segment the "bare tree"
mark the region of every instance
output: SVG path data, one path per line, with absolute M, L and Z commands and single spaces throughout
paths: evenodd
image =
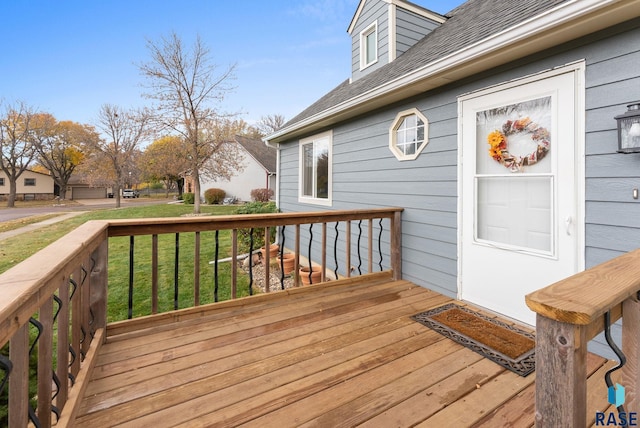
M 139 155 L 141 143 L 151 136 L 150 115 L 146 110 L 136 110 L 126 111 L 116 106 L 103 104 L 99 112 L 96 127 L 106 137 L 92 144 L 92 153 L 83 169 L 87 171 L 87 166 L 92 165 L 96 167 L 95 173 L 97 177 L 111 182 L 116 200 L 116 207 L 120 207 L 121 203 L 120 196 L 120 190 L 125 183 L 130 184 L 130 175 L 137 174 L 136 159 Z
M 271 115 L 262 116 L 260 120 L 255 126 L 263 137 L 272 134 L 278 130 L 281 129 L 285 122 L 285 117 L 280 114 L 269 114 Z
M 49 171 L 59 188 L 59 197 L 65 200 L 67 184 L 71 176 L 84 157 L 84 147 L 88 145 L 96 146 L 99 136 L 92 127 L 69 121 L 58 122 L 52 115 L 45 113 L 35 114 L 33 121 L 33 143 L 38 155 L 38 161 Z
M 35 112 L 23 102 L 17 102 L 12 105 L 6 105 L 0 117 L 0 168 L 6 175 L 9 182 L 9 195 L 7 201 L 7 207 L 14 207 L 15 203 L 17 188 L 17 181 L 20 176 L 30 165 L 35 155 L 35 151 L 31 138 L 31 122 Z
M 190 164 L 190 173 L 194 181 L 195 193 L 194 213 L 200 213 L 200 176 L 209 159 L 214 153 L 221 154 L 232 146 L 225 143 L 233 134 L 223 135 L 222 131 L 232 128 L 224 124 L 233 114 L 223 112 L 218 108 L 226 96 L 233 88 L 230 83 L 234 78 L 235 64 L 221 71 L 210 60 L 210 52 L 198 35 L 191 49 L 185 48 L 179 36 L 173 33 L 169 37 L 163 38 L 158 42 L 146 41 L 152 59 L 148 63 L 138 66 L 147 80 L 146 86 L 149 92 L 144 95 L 157 102 L 156 117 L 163 127 L 168 128 L 181 136 L 189 149 Z M 233 163 L 216 164 L 219 169 L 230 169 L 234 167 Z M 233 153 L 229 152 L 225 157 L 234 159 Z M 226 170 L 217 172 L 226 175 Z

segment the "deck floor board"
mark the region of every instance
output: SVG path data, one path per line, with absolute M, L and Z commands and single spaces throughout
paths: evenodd
M 207 305 L 193 310 L 143 319 L 109 328 L 76 420 L 78 426 L 184 427 L 213 426 L 305 426 L 310 427 L 371 426 L 472 426 L 495 426 L 496 422 L 518 426 L 533 426 L 533 386 L 535 374 L 522 378 L 412 320 L 410 316 L 450 302 L 449 298 L 406 281 L 394 281 L 376 274 L 370 280 L 344 281 L 257 296 L 219 305 Z M 590 410 L 606 407 L 606 395 L 595 379 L 589 397 Z M 605 360 L 590 355 L 589 373 L 600 373 Z

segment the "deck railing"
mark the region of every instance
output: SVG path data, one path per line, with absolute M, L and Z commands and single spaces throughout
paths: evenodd
M 231 235 L 231 298 L 236 297 L 238 249 L 238 231 L 248 229 L 252 232 L 267 234 L 273 227 L 277 229 L 282 253 L 286 247 L 295 253 L 295 266 L 314 263 L 321 268 L 323 282 L 333 276 L 348 276 L 388 269 L 394 279 L 401 279 L 401 208 L 384 209 L 198 217 L 165 218 L 132 220 L 90 221 L 0 276 L 0 349 L 9 344 L 9 356 L 0 354 L 0 393 L 8 394 L 8 401 L 0 403 L 8 409 L 8 427 L 67 425 L 73 421 L 97 353 L 106 336 L 106 330 L 116 329 L 128 321 L 107 324 L 107 296 L 111 283 L 109 275 L 109 260 L 114 256 L 109 238 L 129 237 L 128 314 L 130 319 L 134 303 L 132 290 L 142 285 L 135 283 L 135 268 L 140 263 L 151 266 L 150 284 L 145 284 L 151 291 L 151 314 L 158 313 L 159 236 L 170 234 L 175 240 L 175 270 L 179 270 L 180 235 L 194 234 L 193 259 L 193 306 L 199 305 L 204 273 L 199 269 L 201 235 L 208 232 L 215 237 L 215 256 L 209 274 L 215 277 L 206 284 L 217 284 L 219 246 L 218 235 L 222 230 Z M 149 235 L 151 239 L 150 260 L 134 260 L 136 236 Z M 265 283 L 269 283 L 270 256 L 267 251 L 265 265 Z M 299 286 L 300 276 L 294 268 L 294 284 Z M 174 301 L 177 305 L 178 284 L 176 279 Z M 137 322 L 152 321 L 146 317 Z
M 636 250 L 577 274 L 526 296 L 526 303 L 536 314 L 536 427 L 578 427 L 587 426 L 587 419 L 597 415 L 587 415 L 587 375 L 586 370 L 587 342 L 622 317 L 622 352 L 626 358 L 626 363 L 621 368 L 619 383 L 626 389 L 626 400 L 623 407 L 611 407 L 607 415 L 599 415 L 606 425 L 612 425 L 613 419 L 618 423 L 621 419 L 616 410 L 625 412 L 624 418 L 629 422 L 631 413 L 635 412 L 634 418 L 638 423 L 640 374 L 639 366 L 640 350 L 640 303 L 638 299 L 640 288 L 640 250 Z M 614 394 L 617 387 L 607 378 L 607 386 L 613 386 Z

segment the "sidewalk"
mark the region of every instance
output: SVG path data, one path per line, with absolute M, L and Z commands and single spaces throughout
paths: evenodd
M 48 219 L 41 222 L 30 224 L 23 227 L 5 232 L 0 232 L 0 241 L 28 232 L 35 230 L 60 222 L 84 213 L 87 211 L 75 211 L 65 213 L 59 216 Z

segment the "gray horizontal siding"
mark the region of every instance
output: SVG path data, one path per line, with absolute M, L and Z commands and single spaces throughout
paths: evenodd
M 440 24 L 420 16 L 410 11 L 398 7 L 396 11 L 396 55 L 399 56 L 439 25 Z
M 328 209 L 342 209 L 401 205 L 405 209 L 403 216 L 403 275 L 407 279 L 452 297 L 457 295 L 457 98 L 462 94 L 580 60 L 586 63 L 585 123 L 586 267 L 591 267 L 625 252 L 640 247 L 640 200 L 632 199 L 632 188 L 640 188 L 640 154 L 626 155 L 618 154 L 615 116 L 626 110 L 626 105 L 640 99 L 640 18 L 611 30 L 584 38 L 516 63 L 504 66 L 458 84 L 450 85 L 332 128 L 334 134 L 333 147 L 333 205 Z M 418 108 L 428 119 L 430 143 L 416 161 L 398 162 L 388 149 L 388 129 L 398 112 L 412 107 Z M 298 203 L 298 140 L 282 146 L 280 207 L 285 211 L 317 210 L 326 208 Z M 599 339 L 591 347 L 597 352 L 607 354 Z
M 387 3 L 368 0 L 366 1 L 363 9 L 354 27 L 352 34 L 352 79 L 355 80 L 387 64 L 388 62 L 389 42 L 388 7 Z M 360 68 L 360 33 L 370 25 L 377 20 L 378 44 L 378 59 L 376 63 L 361 71 Z

